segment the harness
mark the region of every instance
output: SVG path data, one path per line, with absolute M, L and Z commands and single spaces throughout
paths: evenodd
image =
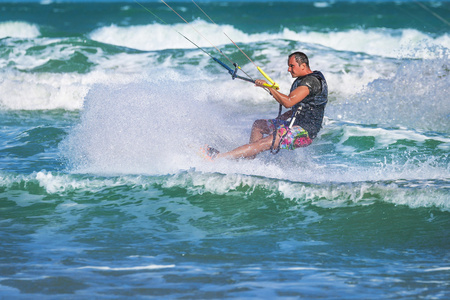
M 289 129 L 293 127 L 295 122 L 300 115 L 303 109 L 311 109 L 315 106 L 325 105 L 327 101 L 326 96 L 324 98 L 324 86 L 326 94 L 328 93 L 328 89 L 325 80 L 320 72 L 315 71 L 312 73 L 307 75 L 299 80 L 299 82 L 295 81 L 294 82 L 291 88 L 291 92 L 298 87 L 296 83 L 299 83 L 308 76 L 314 76 L 319 80 L 320 84 L 320 93 L 313 97 L 314 101 L 318 97 L 320 98 L 318 103 L 304 102 L 302 101 L 298 103 L 298 107 L 292 115 L 289 125 Z M 275 129 L 273 132 L 273 137 L 272 144 L 270 150 L 271 154 L 276 154 L 280 151 L 281 141 L 287 133 L 287 131 L 280 137 L 280 141 L 277 147 L 274 147 L 276 139 L 276 136 L 278 132 L 278 126 L 281 115 L 282 110 L 282 106 L 280 103 L 279 107 L 279 111 L 274 123 Z

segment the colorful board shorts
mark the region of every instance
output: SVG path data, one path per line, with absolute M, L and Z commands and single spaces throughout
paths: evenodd
M 297 148 L 309 146 L 312 142 L 312 140 L 309 136 L 308 132 L 300 126 L 294 126 L 291 128 L 289 128 L 289 122 L 287 121 L 272 119 L 267 120 L 268 127 L 272 130 L 275 130 L 275 124 L 277 124 L 278 131 L 278 135 L 282 136 L 280 143 L 280 149 L 284 149 L 293 150 Z

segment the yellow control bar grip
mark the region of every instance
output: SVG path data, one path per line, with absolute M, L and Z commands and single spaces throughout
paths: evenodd
M 279 89 L 279 85 L 272 80 L 261 68 L 257 66 L 258 71 L 271 83 L 271 85 L 267 84 L 264 84 L 264 86 L 276 89 L 278 90 Z

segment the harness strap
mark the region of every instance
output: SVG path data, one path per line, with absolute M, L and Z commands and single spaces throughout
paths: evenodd
M 293 128 L 291 127 L 293 126 L 298 115 L 299 115 L 303 108 L 305 104 L 301 103 L 295 112 L 294 111 L 292 118 L 291 116 L 291 121 L 289 125 L 289 128 Z
M 274 147 L 276 139 L 276 136 L 278 132 L 278 120 L 280 119 L 282 110 L 282 106 L 280 103 L 279 108 L 279 112 L 274 124 L 275 128 L 273 132 L 273 137 L 272 144 L 270 150 L 271 154 L 277 154 L 280 150 L 281 139 L 287 134 L 287 130 L 285 134 L 280 137 L 280 141 L 277 146 L 276 149 Z M 307 103 L 300 103 L 300 104 L 296 111 L 294 112 L 293 112 L 289 126 L 289 130 L 294 124 L 296 119 L 303 109 L 304 107 L 309 108 L 311 104 Z M 314 73 L 310 74 L 306 76 L 313 76 L 317 78 L 319 80 L 320 84 L 321 90 L 323 89 L 322 82 L 322 80 L 320 76 Z

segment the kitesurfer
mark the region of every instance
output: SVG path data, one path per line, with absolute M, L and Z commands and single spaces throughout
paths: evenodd
M 321 128 L 324 115 L 324 110 L 327 102 L 328 90 L 326 81 L 322 73 L 318 71 L 311 71 L 308 58 L 303 52 L 294 52 L 288 56 L 288 72 L 296 79 L 291 86 L 290 92 L 287 96 L 274 88 L 268 87 L 266 80 L 255 80 L 256 86 L 266 88 L 269 90 L 274 99 L 286 108 L 292 108 L 275 119 L 261 119 L 254 122 L 252 129 L 249 143 L 228 152 L 221 153 L 212 147 L 206 146 L 202 149 L 203 154 L 209 159 L 224 158 L 230 159 L 249 158 L 253 158 L 258 154 L 264 151 L 278 149 L 287 149 L 292 150 L 301 147 L 305 147 L 311 144 Z

